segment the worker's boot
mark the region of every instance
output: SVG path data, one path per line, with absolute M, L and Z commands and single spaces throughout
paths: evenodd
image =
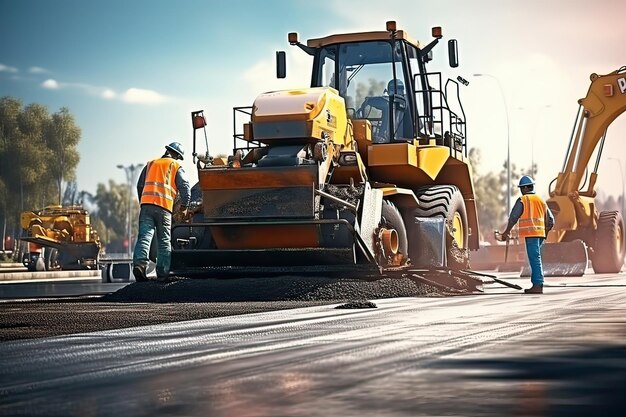
M 524 293 L 529 294 L 542 294 L 543 292 L 543 285 L 537 284 L 533 284 L 532 287 L 524 290 Z
M 135 265 L 134 267 L 133 265 L 133 274 L 135 277 L 136 282 L 144 282 L 148 281 L 148 279 L 146 275 L 146 268 L 143 266 L 139 265 Z

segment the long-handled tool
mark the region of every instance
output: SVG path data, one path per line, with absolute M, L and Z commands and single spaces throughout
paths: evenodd
M 508 261 L 509 242 L 510 238 L 505 239 L 503 234 L 496 230 L 494 232 L 494 238 L 499 241 L 505 241 L 505 255 L 504 264 L 506 265 Z
M 516 289 L 520 290 L 523 288 L 517 284 L 513 284 L 495 277 L 494 275 L 481 273 L 469 270 L 463 270 L 462 272 L 490 278 L 494 280 L 496 282 L 505 286 Z
M 497 269 L 501 272 L 519 272 L 521 266 L 519 262 L 514 258 L 510 263 L 508 258 L 511 244 L 510 243 L 511 240 L 515 240 L 514 237 L 509 235 L 507 240 L 504 238 L 503 234 L 498 231 L 494 231 L 494 238 L 499 241 L 505 242 L 505 247 L 504 262 L 498 265 Z M 513 253 L 516 253 L 520 250 L 518 245 L 513 245 L 512 248 L 517 250 Z

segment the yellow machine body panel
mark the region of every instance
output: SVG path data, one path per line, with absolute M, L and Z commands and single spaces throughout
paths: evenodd
M 264 143 L 275 143 L 281 139 L 328 140 L 339 145 L 345 145 L 347 124 L 344 99 L 332 88 L 324 87 L 306 89 L 277 91 L 262 94 L 254 101 L 251 119 L 253 124 L 254 139 Z
M 368 163 L 371 168 L 378 167 L 397 166 L 399 170 L 405 170 L 409 177 L 420 176 L 424 174 L 432 181 L 438 176 L 450 156 L 450 149 L 446 147 L 419 147 L 409 143 L 397 143 L 395 144 L 380 144 L 368 146 Z
M 42 210 L 37 212 L 23 212 L 21 215 L 21 225 L 23 229 L 27 231 L 30 237 L 44 237 L 59 242 L 72 242 L 76 243 L 95 242 L 100 242 L 96 231 L 91 228 L 89 213 L 81 207 L 75 206 L 70 207 L 54 206 L 49 206 Z

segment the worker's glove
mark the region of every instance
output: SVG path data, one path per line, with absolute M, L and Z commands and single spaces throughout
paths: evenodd
M 509 240 L 509 233 L 505 232 L 501 233 L 500 233 L 497 235 L 500 241 L 505 242 Z

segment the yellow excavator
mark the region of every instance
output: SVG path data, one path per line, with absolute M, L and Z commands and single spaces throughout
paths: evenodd
M 260 273 L 386 271 L 399 268 L 468 268 L 469 251 L 478 249 L 478 225 L 473 184 L 468 163 L 464 113 L 458 96 L 459 84 L 453 80 L 444 81 L 440 72 L 428 72 L 426 66 L 432 58 L 432 50 L 442 37 L 440 26 L 432 29 L 433 40 L 426 45 L 417 41 L 388 21 L 386 30 L 332 35 L 300 43 L 296 33 L 289 33 L 288 42 L 314 58 L 310 87 L 259 94 L 251 107 L 234 107 L 235 132 L 232 156 L 214 159 L 209 155 L 204 111 L 192 112 L 194 158 L 197 162 L 199 182 L 192 191 L 195 207 L 191 222 L 174 222 L 172 234 L 172 273 L 182 275 L 233 272 Z M 205 128 L 206 151 L 203 155 L 196 150 L 196 130 Z M 448 43 L 449 65 L 458 66 L 457 42 L 451 39 Z M 284 51 L 277 52 L 277 77 L 284 78 L 286 70 Z
M 608 127 L 617 117 L 626 111 L 626 65 L 619 69 L 605 75 L 591 74 L 591 83 L 586 97 L 579 100 L 579 109 L 562 170 L 551 184 L 547 203 L 555 217 L 555 226 L 548 236 L 546 241 L 551 244 L 565 242 L 583 241 L 589 249 L 589 256 L 595 273 L 615 273 L 620 271 L 624 262 L 625 248 L 624 221 L 620 211 L 598 211 L 595 205 L 597 174 Z M 595 163 L 592 172 L 587 176 L 589 162 L 597 149 Z
M 618 211 L 598 211 L 595 203 L 598 169 L 608 128 L 617 117 L 626 111 L 626 65 L 606 75 L 590 74 L 591 84 L 586 96 L 578 101 L 579 107 L 562 169 L 550 184 L 548 204 L 555 217 L 555 226 L 549 233 L 542 249 L 543 266 L 545 275 L 560 276 L 583 276 L 590 260 L 595 273 L 615 273 L 620 271 L 623 265 L 626 248 L 622 214 Z M 522 276 L 530 273 L 523 245 L 482 247 L 478 254 L 474 267 L 508 269 L 515 268 L 522 269 Z M 595 152 L 595 164 L 589 174 L 589 164 Z

